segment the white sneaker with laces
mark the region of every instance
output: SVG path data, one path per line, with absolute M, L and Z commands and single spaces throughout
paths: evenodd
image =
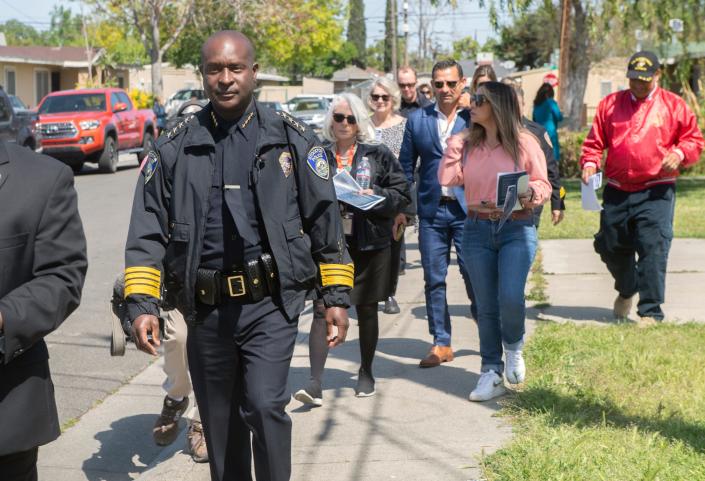
M 506 392 L 503 381 L 503 378 L 493 370 L 491 370 L 482 373 L 474 390 L 470 393 L 469 398 L 470 401 L 486 401 L 496 397 L 500 396 Z
M 505 376 L 510 384 L 518 384 L 524 382 L 526 370 L 525 364 L 521 350 L 505 350 Z

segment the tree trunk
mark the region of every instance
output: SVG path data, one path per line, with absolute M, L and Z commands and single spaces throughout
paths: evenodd
M 151 42 L 152 46 L 150 55 L 152 63 L 151 67 L 152 89 L 152 94 L 154 98 L 158 98 L 161 102 L 165 101 L 162 97 L 162 72 L 161 74 L 162 55 L 160 41 L 159 18 L 158 13 L 153 11 L 151 19 Z
M 566 127 L 570 130 L 580 130 L 583 126 L 583 112 L 584 98 L 591 61 L 591 52 L 592 46 L 587 24 L 587 15 L 580 0 L 570 0 L 573 9 L 570 39 L 570 57 L 567 75 L 561 80 L 565 85 L 563 104 L 567 110 L 563 112 L 566 122 Z
M 164 99 L 162 97 L 162 57 L 157 51 L 155 56 L 153 56 L 151 67 L 151 71 L 152 87 L 151 91 L 154 98 L 159 98 L 163 103 Z

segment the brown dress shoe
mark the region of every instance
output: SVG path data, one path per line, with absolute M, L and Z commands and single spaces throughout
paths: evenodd
M 424 368 L 435 367 L 440 365 L 441 363 L 453 361 L 454 357 L 452 349 L 450 346 L 442 346 L 434 345 L 430 350 L 426 357 L 420 362 L 420 367 Z

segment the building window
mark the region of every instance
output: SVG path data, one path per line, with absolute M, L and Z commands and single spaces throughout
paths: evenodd
M 10 67 L 5 67 L 5 88 L 6 92 L 10 95 L 16 95 L 16 73 L 15 69 Z
M 601 97 L 602 98 L 603 98 L 612 93 L 612 82 L 608 80 L 609 81 L 601 81 L 600 85 Z
M 44 70 L 37 69 L 35 72 L 35 103 L 38 105 L 41 101 L 50 91 L 50 73 L 48 70 Z

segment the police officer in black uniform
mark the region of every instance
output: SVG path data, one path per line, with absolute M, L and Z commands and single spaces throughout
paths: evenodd
M 158 303 L 161 293 L 183 313 L 189 326 L 187 343 L 190 371 L 206 437 L 213 481 L 251 480 L 251 458 L 254 453 L 256 480 L 287 481 L 291 476 L 291 421 L 284 409 L 289 399 L 285 388 L 297 331 L 297 321 L 306 297 L 316 288 L 325 303 L 330 347 L 344 341 L 348 326 L 347 309 L 354 270 L 347 252 L 327 157 L 312 131 L 284 113 L 276 113 L 258 104 L 253 97 L 257 70 L 252 43 L 239 32 L 225 31 L 214 34 L 203 44 L 201 68 L 210 105 L 160 138 L 141 172 L 136 191 L 126 250 L 126 277 L 125 292 L 138 348 L 154 355 L 159 344 Z

